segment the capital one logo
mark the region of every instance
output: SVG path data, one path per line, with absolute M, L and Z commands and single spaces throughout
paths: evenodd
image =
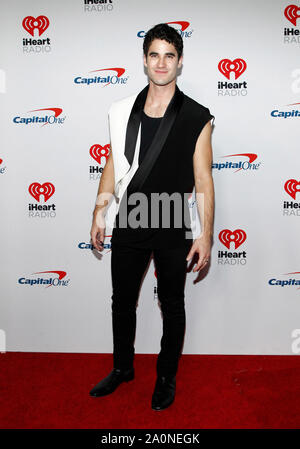
M 300 192 L 300 182 L 294 179 L 289 179 L 291 180 L 286 181 L 284 185 L 284 189 L 295 201 L 296 199 L 296 193 L 299 192 Z
M 117 85 L 115 84 L 123 85 L 127 83 L 129 77 L 123 77 L 125 72 L 125 68 L 117 67 L 111 68 L 106 68 L 94 70 L 88 73 L 102 72 L 106 72 L 100 74 L 100 76 L 87 77 L 77 76 L 74 79 L 74 83 L 78 85 L 84 85 L 88 86 L 94 84 L 102 84 L 104 87 L 108 85 Z M 105 73 L 108 72 L 115 72 L 113 75 Z
M 91 71 L 90 72 L 90 73 L 104 71 L 112 71 L 116 72 L 116 76 L 119 77 L 120 77 L 125 73 L 125 69 L 123 68 L 116 67 L 114 68 L 109 68 L 99 69 Z
M 171 24 L 176 24 L 180 25 L 181 29 L 181 31 L 185 31 L 188 27 L 190 24 L 189 22 L 185 21 L 175 21 L 171 22 L 165 22 L 170 25 Z
M 245 231 L 241 229 L 237 229 L 233 231 L 230 231 L 229 229 L 225 229 L 219 232 L 219 239 L 222 244 L 225 245 L 228 250 L 230 250 L 230 245 L 232 241 L 234 244 L 234 249 L 236 249 L 241 245 L 243 244 L 247 237 Z
M 166 24 L 171 25 L 179 25 L 181 29 L 177 29 L 175 28 L 177 32 L 181 35 L 182 39 L 184 37 L 190 38 L 193 31 L 194 30 L 186 31 L 187 29 L 190 25 L 190 23 L 186 21 L 173 21 L 171 22 L 166 22 Z
M 49 19 L 45 16 L 41 15 L 36 18 L 29 16 L 25 17 L 22 22 L 22 25 L 25 30 L 34 37 L 34 30 L 37 29 L 38 31 L 38 35 L 41 36 L 49 26 Z
M 282 275 L 286 276 L 289 275 L 289 279 L 279 279 L 275 277 L 268 280 L 268 284 L 272 286 L 286 287 L 295 286 L 297 290 L 300 289 L 300 279 L 298 279 L 294 276 L 291 277 L 290 275 L 299 275 L 300 273 L 300 272 L 289 272 Z
M 165 22 L 166 24 L 171 25 L 179 25 L 180 28 L 178 29 L 175 27 L 174 27 L 179 34 L 183 37 L 189 38 L 193 32 L 193 30 L 188 31 L 187 29 L 190 25 L 190 22 L 184 21 L 171 21 L 169 22 Z M 144 38 L 146 34 L 146 31 L 142 30 L 140 31 L 138 31 L 137 36 L 140 38 Z
M 47 202 L 50 197 L 54 194 L 55 190 L 55 189 L 54 185 L 50 182 L 46 182 L 42 184 L 38 183 L 39 182 L 35 182 L 31 184 L 30 185 L 28 189 L 28 190 L 30 194 L 36 201 L 40 202 L 40 198 L 42 194 L 44 197 L 44 201 Z
M 48 284 L 46 288 L 49 288 L 50 286 L 57 285 L 67 285 L 66 283 L 62 284 L 62 282 L 61 282 L 66 276 L 67 272 L 58 270 L 60 271 L 46 270 L 48 271 L 44 271 L 32 273 L 32 274 L 36 274 L 53 273 L 58 275 L 58 278 L 55 280 L 59 282 L 53 283 L 53 281 L 51 278 L 51 283 Z M 30 285 L 34 285 L 34 281 L 33 283 Z
M 297 25 L 297 20 L 300 16 L 300 7 L 298 7 L 295 5 L 290 5 L 285 8 L 284 13 L 285 17 L 295 26 Z
M 44 277 L 30 278 L 22 277 L 18 279 L 18 283 L 22 285 L 28 285 L 33 286 L 42 285 L 46 285 L 45 289 L 46 288 L 48 288 L 52 286 L 68 286 L 69 282 L 70 279 L 65 279 L 67 274 L 67 272 L 59 270 L 45 270 L 47 271 L 36 272 L 31 274 L 31 275 L 42 274 L 51 274 L 59 276 L 57 277 L 52 277 L 48 278 Z
M 89 151 L 91 156 L 95 161 L 101 165 L 102 159 L 103 157 L 105 160 L 105 164 L 109 156 L 110 150 L 110 144 L 105 144 L 107 145 L 102 146 L 99 144 L 95 144 L 93 145 L 92 145 Z
M 32 111 L 27 111 L 27 113 L 36 112 L 50 111 L 54 113 L 55 114 L 50 115 L 38 116 L 34 115 L 30 117 L 26 117 L 16 116 L 13 118 L 13 122 L 17 124 L 26 125 L 30 125 L 38 123 L 42 123 L 44 124 L 40 126 L 44 126 L 48 124 L 54 125 L 60 125 L 64 123 L 66 117 L 61 117 L 63 110 L 62 108 L 40 108 L 42 109 L 30 110 Z
M 213 162 L 212 167 L 213 169 L 217 169 L 218 171 L 226 169 L 236 169 L 235 172 L 237 172 L 241 170 L 245 171 L 248 170 L 256 170 L 260 167 L 260 162 L 254 163 L 254 162 L 257 158 L 257 154 L 251 153 L 236 153 L 238 154 L 233 154 L 222 156 L 222 158 L 233 157 L 241 156 L 246 158 L 246 160 L 244 160 L 237 162 L 227 161 L 224 163 Z
M 235 78 L 235 80 L 239 78 L 246 69 L 247 67 L 246 61 L 240 58 L 237 58 L 232 61 L 229 59 L 223 59 L 219 62 L 218 67 L 219 71 L 229 80 L 230 80 L 230 75 L 233 71 Z

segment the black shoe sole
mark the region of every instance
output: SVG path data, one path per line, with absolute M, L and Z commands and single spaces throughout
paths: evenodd
M 153 409 L 151 410 L 158 411 L 162 411 L 168 408 L 172 405 L 174 401 L 172 401 L 168 406 L 161 408 L 156 408 L 150 407 Z
M 166 409 L 172 405 L 175 399 L 175 398 L 171 401 L 170 405 L 169 403 L 166 407 L 158 408 L 156 408 L 151 405 L 152 410 L 157 411 L 165 410 Z

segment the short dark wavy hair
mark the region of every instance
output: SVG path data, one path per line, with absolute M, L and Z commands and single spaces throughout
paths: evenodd
M 148 30 L 144 39 L 143 46 L 143 51 L 146 57 L 148 53 L 150 45 L 154 39 L 159 39 L 167 41 L 169 43 L 173 44 L 176 50 L 178 55 L 178 59 L 180 58 L 183 52 L 183 40 L 180 34 L 172 27 L 165 23 L 161 23 Z

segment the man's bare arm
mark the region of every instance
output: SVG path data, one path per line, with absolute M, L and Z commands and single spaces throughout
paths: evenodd
M 204 127 L 198 138 L 196 145 L 193 159 L 196 196 L 197 204 L 200 218 L 201 228 L 201 235 L 212 237 L 213 233 L 214 207 L 214 187 L 212 175 L 212 156 L 211 133 L 212 127 L 209 121 Z
M 214 211 L 214 187 L 212 175 L 212 156 L 211 133 L 212 127 L 209 121 L 202 130 L 197 140 L 193 158 L 194 176 L 195 181 L 196 199 L 201 225 L 201 234 L 196 238 L 186 259 L 189 260 L 193 257 L 194 253 L 198 253 L 198 261 L 196 266 L 193 270 L 194 272 L 202 269 L 210 258 L 213 231 Z

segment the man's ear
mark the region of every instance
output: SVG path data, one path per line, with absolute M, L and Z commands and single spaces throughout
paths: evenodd
M 181 68 L 183 61 L 183 56 L 182 54 L 178 61 L 178 68 Z
M 147 60 L 145 54 L 143 56 L 144 66 L 147 67 Z

